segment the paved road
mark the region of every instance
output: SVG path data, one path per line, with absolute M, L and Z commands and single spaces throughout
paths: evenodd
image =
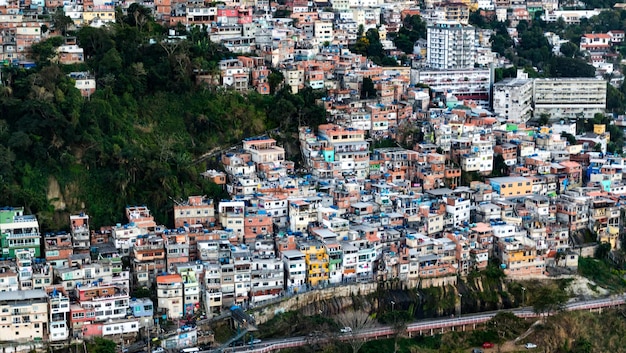
M 346 340 L 354 338 L 360 338 L 368 340 L 391 336 L 394 334 L 394 329 L 390 326 L 380 326 L 348 334 L 338 334 L 333 337 L 326 336 L 316 337 L 304 337 L 304 336 L 270 340 L 251 346 L 244 346 L 224 349 L 223 352 L 233 352 L 266 353 L 280 349 L 304 346 L 316 341 L 323 342 L 336 338 L 342 340 Z M 432 329 L 435 334 L 437 332 L 433 330 L 440 330 L 451 327 L 458 327 L 464 325 L 482 324 L 490 320 L 499 312 L 508 311 L 513 313 L 519 317 L 526 318 L 539 317 L 530 306 L 511 310 L 504 310 L 464 315 L 460 317 L 452 318 L 443 318 L 423 320 L 410 323 L 406 327 L 407 333 L 420 333 L 429 334 Z M 581 310 L 589 310 L 610 307 L 625 304 L 625 295 L 604 298 L 578 301 L 571 301 L 567 303 L 564 309 L 568 311 Z M 215 350 L 201 352 L 204 353 L 213 353 L 218 352 Z

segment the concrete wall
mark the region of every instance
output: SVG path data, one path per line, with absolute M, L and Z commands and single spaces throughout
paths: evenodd
M 257 324 L 261 324 L 266 322 L 280 313 L 297 310 L 317 302 L 343 297 L 349 297 L 353 295 L 359 295 L 363 296 L 375 292 L 377 288 L 377 283 L 360 283 L 343 286 L 333 287 L 306 292 L 295 295 L 283 301 L 266 306 L 262 308 L 256 309 L 251 312 L 254 317 Z
M 594 257 L 595 251 L 597 247 L 597 244 L 593 243 L 591 244 L 586 244 L 580 247 L 575 248 L 574 251 L 578 253 L 580 255 L 578 256 L 587 257 Z
M 408 288 L 413 288 L 419 285 L 422 288 L 438 287 L 442 287 L 447 285 L 451 285 L 456 286 L 458 277 L 455 275 L 450 276 L 430 278 L 423 278 L 418 280 L 419 283 L 411 283 L 415 281 L 408 282 Z

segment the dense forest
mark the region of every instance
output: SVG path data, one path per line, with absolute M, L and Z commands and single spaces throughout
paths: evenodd
M 186 39 L 167 39 L 166 29 L 154 23 L 146 9 L 132 4 L 126 16 L 119 14 L 117 22 L 108 28 L 81 28 L 74 34 L 85 51 L 85 64 L 59 65 L 54 62 L 55 47 L 62 43 L 61 37 L 53 37 L 33 46 L 33 55 L 37 65 L 35 69 L 3 68 L 0 98 L 0 205 L 24 206 L 27 212 L 37 214 L 43 229 L 61 229 L 67 226 L 69 213 L 84 211 L 90 215 L 94 226 L 109 225 L 124 221 L 123 212 L 126 205 L 148 205 L 159 223 L 170 225 L 172 200 L 196 194 L 222 198 L 225 191 L 200 176 L 209 163 L 199 157 L 218 147 L 231 146 L 246 137 L 280 131 L 276 138 L 286 142 L 294 141 L 298 123 L 315 125 L 325 121 L 325 110 L 314 102 L 322 93 L 305 90 L 296 95 L 280 87 L 281 75 L 277 72 L 272 74 L 276 94 L 265 96 L 251 92 L 246 95 L 196 82 L 197 74 L 216 74 L 219 60 L 232 56 L 225 48 L 210 41 L 205 28 L 193 28 L 190 32 L 178 27 L 178 36 Z M 84 99 L 67 74 L 76 71 L 89 71 L 96 76 L 98 91 Z

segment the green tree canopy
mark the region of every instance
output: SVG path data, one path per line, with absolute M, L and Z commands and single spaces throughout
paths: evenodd
M 57 48 L 63 44 L 63 38 L 60 36 L 54 36 L 39 42 L 31 45 L 31 54 L 34 60 L 38 62 L 41 65 L 49 65 L 51 60 L 56 57 L 57 53 Z
M 67 226 L 68 214 L 85 211 L 92 217 L 94 228 L 123 221 L 124 206 L 131 204 L 147 204 L 160 224 L 169 224 L 172 200 L 198 194 L 219 199 L 225 197 L 224 189 L 201 177 L 200 173 L 217 166 L 220 149 L 239 143 L 245 137 L 269 133 L 281 143 L 293 144 L 292 135 L 301 124 L 315 126 L 326 121 L 325 109 L 316 103 L 325 93 L 306 88 L 297 94 L 276 87 L 276 95 L 260 95 L 253 91 L 243 94 L 204 83 L 196 77 L 202 74 L 216 74 L 219 60 L 233 56 L 226 48 L 210 41 L 205 28 L 180 29 L 188 40 L 166 41 L 164 29 L 156 26 L 142 7 L 136 6 L 124 20 L 103 28 L 82 27 L 76 34 L 80 46 L 84 48 L 86 61 L 80 68 L 97 78 L 97 90 L 88 99 L 83 97 L 68 74 L 79 67 L 59 65 L 50 59 L 62 37 L 53 37 L 33 47 L 37 67 L 29 70 L 11 67 L 3 69 L 3 78 L 8 83 L 0 99 L 0 204 L 25 206 L 27 212 L 38 215 L 42 229 L 58 230 Z M 64 208 L 54 208 L 47 196 L 50 182 L 58 183 Z
M 403 25 L 398 32 L 393 38 L 394 43 L 397 48 L 408 54 L 413 53 L 414 44 L 419 39 L 425 39 L 427 34 L 426 23 L 419 15 L 409 15 L 404 18 Z
M 377 91 L 371 78 L 367 77 L 366 76 L 363 80 L 361 90 L 361 98 L 364 99 L 368 99 L 375 98 L 377 95 Z
M 106 339 L 99 337 L 95 337 L 92 341 L 88 343 L 87 348 L 88 353 L 115 353 L 117 349 L 117 345 L 114 341 Z
M 581 59 L 568 57 L 554 56 L 549 64 L 549 77 L 595 77 L 595 68 L 591 65 Z
M 550 314 L 562 310 L 565 306 L 569 298 L 567 294 L 563 289 L 552 283 L 546 284 L 538 288 L 535 292 L 531 294 L 530 303 L 533 307 L 535 313 L 543 315 Z

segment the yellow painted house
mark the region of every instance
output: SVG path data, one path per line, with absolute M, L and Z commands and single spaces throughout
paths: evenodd
M 85 9 L 82 14 L 83 18 L 83 23 L 87 24 L 91 23 L 94 19 L 99 18 L 103 22 L 115 22 L 115 11 L 114 7 L 110 6 L 93 6 L 93 9 Z
M 305 255 L 306 273 L 306 278 L 307 284 L 314 287 L 324 283 L 327 283 L 329 279 L 329 257 L 323 244 L 319 241 L 308 241 L 300 243 L 299 250 Z

